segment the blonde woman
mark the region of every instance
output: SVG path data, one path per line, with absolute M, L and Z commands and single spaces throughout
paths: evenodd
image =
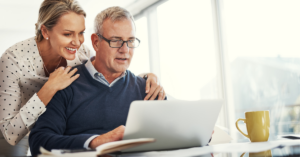
M 40 115 L 44 113 L 47 105 L 57 91 L 64 89 L 80 76 L 76 73 L 77 69 L 70 70 L 72 66 L 84 63 L 90 58 L 90 50 L 82 43 L 84 42 L 85 18 L 86 14 L 78 4 L 76 0 L 44 0 L 40 8 L 38 21 L 36 25 L 36 36 L 20 42 L 7 49 L 3 54 L 0 60 L 0 129 L 4 138 L 0 139 L 0 155 L 26 155 L 28 147 L 26 136 L 33 126 Z M 163 88 L 159 84 L 155 75 L 150 73 L 147 80 L 146 91 L 148 94 L 144 99 L 155 99 L 158 95 L 158 99 L 164 99 L 165 95 Z

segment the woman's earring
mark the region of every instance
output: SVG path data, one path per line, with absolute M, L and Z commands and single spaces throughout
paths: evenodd
M 45 39 L 48 40 L 48 38 Z

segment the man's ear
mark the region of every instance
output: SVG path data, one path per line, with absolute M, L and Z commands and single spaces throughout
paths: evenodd
M 99 43 L 99 39 L 98 35 L 94 33 L 94 34 L 91 35 L 91 39 L 93 47 L 96 52 L 99 50 L 99 45 L 100 47 Z

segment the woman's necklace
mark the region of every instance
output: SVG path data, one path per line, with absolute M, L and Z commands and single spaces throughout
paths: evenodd
M 49 76 L 50 74 L 45 65 L 44 60 L 43 62 L 43 66 L 48 74 Z M 60 56 L 60 60 L 58 64 L 55 69 L 57 69 L 61 62 L 62 56 Z M 40 55 L 43 61 L 42 55 L 41 55 L 39 46 L 38 45 L 38 50 Z

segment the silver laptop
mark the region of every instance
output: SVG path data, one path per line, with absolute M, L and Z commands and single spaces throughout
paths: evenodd
M 123 152 L 149 151 L 154 150 L 166 150 L 183 148 L 203 146 L 207 145 L 211 136 L 220 111 L 223 103 L 223 100 L 201 100 L 199 101 L 136 101 L 132 102 L 130 107 L 123 139 L 152 138 L 156 140 L 154 143 L 150 143 L 121 151 Z

